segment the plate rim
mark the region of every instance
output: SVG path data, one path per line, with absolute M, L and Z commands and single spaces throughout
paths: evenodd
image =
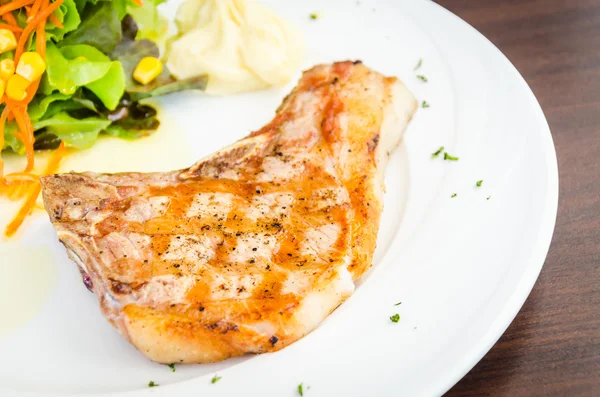
M 528 96 L 539 125 L 540 133 L 544 143 L 542 151 L 546 158 L 548 172 L 546 176 L 548 187 L 548 193 L 544 205 L 545 209 L 536 245 L 531 254 L 527 264 L 527 268 L 507 301 L 506 307 L 498 314 L 485 335 L 472 344 L 470 348 L 465 352 L 463 360 L 444 375 L 429 388 L 431 395 L 443 395 L 464 378 L 487 354 L 504 334 L 521 310 L 537 281 L 545 263 L 552 241 L 555 229 L 558 212 L 559 192 L 559 183 L 558 160 L 550 127 L 540 103 L 528 83 L 508 57 L 488 38 L 469 23 L 443 6 L 433 1 L 425 1 L 442 11 L 449 18 L 453 19 L 491 46 L 504 62 L 511 73 L 517 77 L 524 89 L 523 94 Z

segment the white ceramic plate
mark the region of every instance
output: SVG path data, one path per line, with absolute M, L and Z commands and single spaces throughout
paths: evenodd
M 4 312 L 27 296 L 46 297 L 30 304 L 17 324 L 0 335 L 0 394 L 4 396 L 37 395 L 184 396 L 297 395 L 297 385 L 304 382 L 305 396 L 355 396 L 378 395 L 431 396 L 443 394 L 481 359 L 505 330 L 526 299 L 542 267 L 554 227 L 558 194 L 557 164 L 550 131 L 536 99 L 516 69 L 488 40 L 458 18 L 430 1 L 264 1 L 303 28 L 307 49 L 304 66 L 344 59 L 362 59 L 368 66 L 387 74 L 399 76 L 420 100 L 426 100 L 432 107 L 419 110 L 402 145 L 394 155 L 387 171 L 385 208 L 373 270 L 362 279 L 356 293 L 310 335 L 277 353 L 240 358 L 209 365 L 178 366 L 174 374 L 168 367 L 148 362 L 102 318 L 95 298 L 83 287 L 76 266 L 68 260 L 43 212 L 28 221 L 23 232 L 14 241 L 0 243 L 0 258 L 5 276 L 0 294 Z M 164 99 L 165 128 L 148 140 L 130 144 L 108 141 L 67 161 L 66 168 L 102 171 L 166 169 L 183 166 L 241 137 L 267 122 L 291 86 L 283 89 L 224 98 L 189 93 Z M 440 145 L 461 159 L 455 163 L 430 156 Z M 402 318 L 396 325 L 388 318 L 397 312 Z M 424 63 L 418 73 L 412 69 L 421 57 Z M 209 382 L 215 373 L 223 378 L 216 384 Z M 2 201 L 2 214 L 14 208 Z M 317 11 L 321 17 L 313 22 L 308 14 Z M 150 389 L 146 386 L 151 379 L 161 386 Z M 428 84 L 417 79 L 416 74 L 428 76 Z M 28 248 L 14 255 L 16 245 Z M 177 2 L 172 2 L 166 9 L 172 12 Z M 477 180 L 484 180 L 482 187 L 474 187 Z M 9 321 L 3 312 L 0 321 Z

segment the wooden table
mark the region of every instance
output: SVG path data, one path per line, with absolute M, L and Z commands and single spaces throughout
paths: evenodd
M 600 0 L 436 0 L 440 4 L 465 20 L 491 40 L 514 64 L 530 85 L 542 106 L 551 128 L 559 162 L 560 194 L 557 223 L 551 248 L 539 279 L 523 308 L 502 338 L 480 363 L 449 392 L 447 396 L 600 396 Z

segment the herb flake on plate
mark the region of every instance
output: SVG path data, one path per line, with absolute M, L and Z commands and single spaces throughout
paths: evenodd
M 444 148 L 444 146 L 441 146 L 436 152 L 432 153 L 432 158 L 436 158 L 437 157 L 443 152 Z
M 395 314 L 391 316 L 390 315 L 390 320 L 394 323 L 398 323 L 400 320 L 400 315 L 397 313 Z
M 211 380 L 211 384 L 214 384 L 218 382 L 218 381 L 222 379 L 222 377 L 217 375 L 215 375 Z
M 298 394 L 302 397 L 304 392 L 304 387 L 303 383 L 300 383 L 297 388 L 297 390 Z M 311 388 L 308 385 L 306 388 L 307 390 Z
M 444 152 L 444 160 L 453 161 L 458 161 L 459 159 L 459 157 L 456 157 L 451 155 L 446 152 Z
M 424 59 L 420 58 L 417 64 L 414 68 L 413 70 L 416 71 L 421 68 L 422 64 L 423 64 L 423 60 Z

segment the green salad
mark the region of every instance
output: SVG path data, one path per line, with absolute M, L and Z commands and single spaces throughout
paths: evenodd
M 144 99 L 184 90 L 205 88 L 207 78 L 203 76 L 180 80 L 173 79 L 166 68 L 161 67 L 162 72 L 146 84 L 141 84 L 134 79 L 134 71 L 142 59 L 149 57 L 160 58 L 158 43 L 166 35 L 167 23 L 158 13 L 156 7 L 165 0 L 143 0 L 143 4 L 130 0 L 63 0 L 45 23 L 45 69 L 32 99 L 25 105 L 34 133 L 34 149 L 55 149 L 63 142 L 66 146 L 82 149 L 90 148 L 101 134 L 127 139 L 136 139 L 152 133 L 159 126 L 156 111 L 151 105 L 139 103 Z M 20 135 L 18 121 L 9 117 L 4 125 L 4 142 L 2 148 L 21 154 L 26 153 L 26 142 Z M 25 6 L 0 15 L 7 24 L 0 25 L 0 31 L 13 20 L 12 28 L 18 34 L 18 28 L 27 33 L 28 24 L 36 19 L 27 14 L 32 11 Z M 37 32 L 33 30 L 24 45 L 24 51 L 36 52 Z M 15 50 L 0 53 L 0 60 L 15 58 Z M 9 102 L 7 98 L 0 106 L 2 112 Z M 29 7 L 35 7 L 37 2 L 31 1 Z M 7 1 L 0 1 L 3 6 Z

